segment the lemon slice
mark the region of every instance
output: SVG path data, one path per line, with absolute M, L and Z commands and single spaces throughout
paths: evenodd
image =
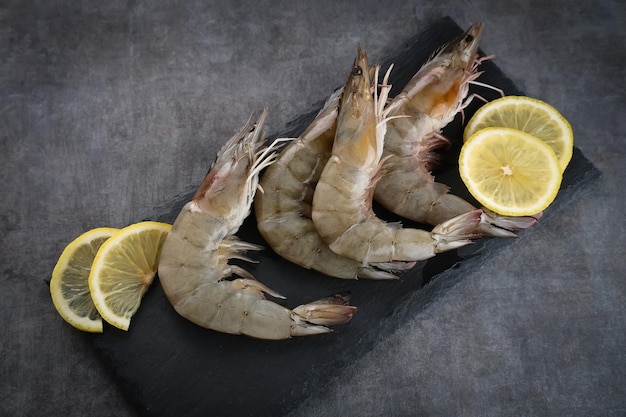
M 103 319 L 114 326 L 124 330 L 128 330 L 131 318 L 137 312 L 143 296 L 153 281 L 157 270 L 161 247 L 171 228 L 169 224 L 147 221 L 131 225 L 122 229 L 106 241 L 99 249 L 94 260 L 89 277 L 89 286 L 94 304 Z
M 514 216 L 528 216 L 536 214 L 547 208 L 557 195 L 562 178 L 559 162 L 552 148 L 536 137 L 518 130 L 509 128 L 484 128 L 472 135 L 462 147 L 459 160 L 460 175 L 468 190 L 483 206 L 501 215 Z
M 473 116 L 468 123 L 464 131 L 464 141 L 479 130 L 488 127 L 508 127 L 523 131 L 541 139 L 551 146 L 558 157 L 561 170 L 563 172 L 571 159 L 573 151 L 573 133 L 570 123 L 552 106 L 540 100 L 523 96 L 505 96 L 483 105 Z
M 103 331 L 102 319 L 91 298 L 88 282 L 89 275 L 93 261 L 100 246 L 119 229 L 110 228 L 97 228 L 84 233 L 72 241 L 63 251 L 53 270 L 50 282 L 50 291 L 52 300 L 56 310 L 67 323 L 80 330 L 88 332 L 99 333 Z

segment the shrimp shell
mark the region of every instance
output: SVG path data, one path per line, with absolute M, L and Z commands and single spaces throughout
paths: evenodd
M 225 144 L 193 199 L 183 207 L 163 245 L 158 270 L 159 278 L 167 298 L 180 315 L 200 326 L 225 333 L 242 334 L 261 339 L 283 339 L 296 336 L 326 333 L 331 331 L 326 325 L 341 324 L 350 320 L 356 308 L 348 305 L 349 297 L 338 295 L 297 307 L 291 310 L 265 298 L 264 293 L 279 298 L 284 298 L 258 281 L 242 267 L 227 262 L 232 258 L 250 261 L 245 252 L 262 249 L 257 245 L 241 241 L 234 235 L 249 213 L 257 186 L 260 171 L 274 161 L 276 143 L 263 148 L 262 130 L 267 114 L 266 109 L 254 125 L 250 119 L 241 130 Z M 234 274 L 242 278 L 226 279 Z
M 372 279 L 394 279 L 398 278 L 390 271 L 404 270 L 412 267 L 413 263 L 396 263 L 374 266 L 365 266 L 361 263 L 333 253 L 319 235 L 311 218 L 311 202 L 317 181 L 331 153 L 336 129 L 336 119 L 341 89 L 331 96 L 318 115 L 299 137 L 293 141 L 281 152 L 276 161 L 262 175 L 260 182 L 263 193 L 257 193 L 255 200 L 255 208 L 258 230 L 275 252 L 285 259 L 305 268 L 314 270 L 333 277 L 347 279 L 365 278 Z
M 312 217 L 318 232 L 334 252 L 356 260 L 364 264 L 402 261 L 409 262 L 427 259 L 438 253 L 468 244 L 476 236 L 474 232 L 481 214 L 475 210 L 436 226 L 431 233 L 424 230 L 403 228 L 398 224 L 385 222 L 376 217 L 372 209 L 372 201 L 375 184 L 380 178 L 385 130 L 387 121 L 383 110 L 389 89 L 388 81 L 389 71 L 385 75 L 379 96 L 367 73 L 367 55 L 360 48 L 342 95 L 337 122 L 337 129 L 331 156 L 322 173 L 314 193 Z M 378 79 L 378 66 L 374 80 Z

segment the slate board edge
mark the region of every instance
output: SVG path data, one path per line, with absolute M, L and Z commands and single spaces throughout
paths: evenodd
M 512 240 L 503 244 L 500 239 L 485 239 L 478 247 L 477 253 L 461 261 L 453 267 L 437 275 L 418 291 L 408 295 L 406 299 L 399 303 L 393 315 L 385 319 L 386 323 L 380 327 L 386 331 L 382 336 L 386 336 L 394 332 L 400 325 L 408 320 L 412 319 L 437 299 L 437 295 L 443 294 L 465 279 L 464 275 L 456 272 L 462 266 L 464 272 L 473 272 L 500 252 L 508 247 L 517 243 Z M 551 219 L 564 212 L 568 205 L 574 202 L 577 197 L 602 178 L 602 174 L 582 153 L 579 149 L 575 147 L 572 164 L 586 166 L 578 174 L 567 178 L 567 183 L 559 192 L 557 197 L 536 226 L 527 230 L 518 232 L 518 235 L 531 236 L 542 223 L 550 222 Z
M 489 239 L 481 241 L 473 255 L 460 261 L 451 268 L 436 275 L 418 291 L 408 294 L 403 300 L 399 300 L 398 304 L 392 315 L 383 319 L 381 324 L 376 328 L 380 330 L 375 345 L 383 341 L 399 330 L 401 326 L 411 320 L 419 319 L 420 315 L 434 304 L 444 295 L 465 279 L 465 274 L 469 275 L 479 269 L 481 265 L 485 263 L 516 242 L 512 241 L 503 244 L 501 239 Z M 578 197 L 602 178 L 602 172 L 595 167 L 582 153 L 579 149 L 575 147 L 572 159 L 572 166 L 581 166 L 585 167 L 570 175 L 566 172 L 564 178 L 564 187 L 560 190 L 559 194 L 542 219 L 543 223 L 548 222 L 554 217 L 563 213 L 569 205 Z M 310 393 L 312 397 L 324 397 L 324 387 Z M 332 387 L 341 377 L 336 376 L 329 379 L 327 386 Z M 520 232 L 521 234 L 532 235 L 540 223 L 533 228 Z M 461 267 L 464 274 L 457 273 Z

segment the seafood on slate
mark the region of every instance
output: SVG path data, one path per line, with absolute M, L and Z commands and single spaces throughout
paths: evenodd
M 475 209 L 472 205 L 459 197 L 449 194 L 447 186 L 435 182 L 429 171 L 437 161 L 433 149 L 449 142 L 438 133 L 476 96 L 468 97 L 469 83 L 484 85 L 474 80 L 481 74 L 476 69 L 485 58 L 479 58 L 476 51 L 482 25 L 473 25 L 465 33 L 443 47 L 413 78 L 399 96 L 392 100 L 388 111 L 394 115 L 387 123 L 383 158 L 387 158 L 381 179 L 386 185 L 377 187 L 375 195 L 387 209 L 413 221 L 436 224 L 433 219 L 440 218 L 440 222 Z M 336 129 L 336 121 L 342 88 L 333 94 L 317 116 L 301 135 L 287 146 L 261 177 L 260 184 L 265 193 L 257 193 L 255 199 L 255 212 L 259 231 L 275 252 L 284 258 L 305 268 L 340 278 L 394 279 L 397 273 L 412 267 L 414 262 L 390 262 L 365 265 L 334 253 L 319 235 L 311 218 L 311 200 L 322 170 L 330 157 Z M 515 236 L 509 231 L 531 226 L 535 220 L 531 218 L 507 218 L 482 209 L 477 234 L 496 236 Z M 433 203 L 433 196 L 438 196 L 440 203 Z

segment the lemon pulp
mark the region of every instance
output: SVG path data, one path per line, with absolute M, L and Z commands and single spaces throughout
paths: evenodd
M 467 139 L 462 148 L 459 159 L 460 175 L 468 190 L 483 206 L 501 215 L 516 216 L 529 216 L 541 212 L 551 204 L 558 192 L 562 178 L 559 160 L 551 147 L 536 137 L 515 129 L 494 127 L 479 130 Z
M 98 251 L 94 260 L 89 277 L 89 286 L 94 304 L 104 320 L 118 328 L 128 330 L 131 319 L 138 309 L 142 298 L 154 279 L 157 270 L 161 247 L 171 228 L 169 224 L 148 221 L 131 225 L 119 231 L 103 244 Z

